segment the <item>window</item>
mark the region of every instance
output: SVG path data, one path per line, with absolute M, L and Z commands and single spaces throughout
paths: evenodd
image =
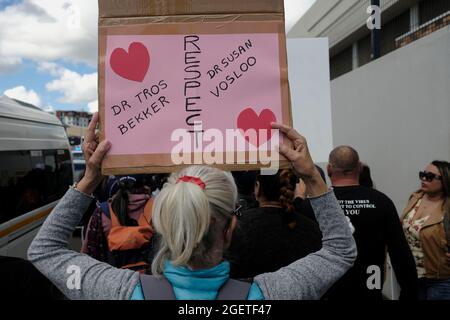
M 420 25 L 428 22 L 449 11 L 450 11 L 450 0 L 422 0 L 419 4 Z
M 74 160 L 84 160 L 84 157 L 82 152 L 74 152 L 72 153 L 73 159 Z
M 0 202 L 2 205 L 2 210 L 0 210 L 0 223 L 3 223 L 61 198 L 72 183 L 73 177 L 70 155 L 68 150 L 36 150 L 31 151 L 4 151 L 0 152 Z
M 352 71 L 353 65 L 352 59 L 353 53 L 352 45 L 330 59 L 330 66 L 331 80 L 332 80 L 348 72 Z
M 372 51 L 371 44 L 371 36 L 370 34 L 358 41 L 358 57 L 359 67 L 363 66 L 371 61 L 371 49 Z
M 85 170 L 86 169 L 86 165 L 82 163 L 78 163 L 74 164 L 74 169 L 75 171 L 79 171 L 80 172 Z
M 383 56 L 395 50 L 396 48 L 396 44 L 395 39 L 401 36 L 410 31 L 410 11 L 408 10 L 397 16 L 387 23 L 382 25 L 381 34 L 381 55 Z
M 69 138 L 69 142 L 71 146 L 74 146 L 81 145 L 81 137 L 71 136 Z

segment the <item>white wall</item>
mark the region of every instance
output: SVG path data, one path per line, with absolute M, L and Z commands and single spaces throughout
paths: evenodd
M 432 160 L 439 159 L 449 161 L 450 157 L 450 27 L 447 27 L 358 69 L 332 81 L 331 89 L 332 103 L 333 137 L 335 146 L 345 144 L 352 145 L 359 151 L 361 159 L 369 164 L 372 170 L 372 175 L 378 189 L 390 196 L 396 204 L 398 210 L 402 210 L 410 193 L 419 187 L 418 171 L 422 169 Z
M 294 128 L 307 138 L 310 151 L 315 162 L 326 162 L 328 159 L 328 155 L 333 144 L 332 135 L 331 105 L 330 96 L 330 74 L 329 65 L 328 42 L 327 38 L 306 38 L 302 39 L 287 39 L 288 65 L 292 107 L 292 113 Z

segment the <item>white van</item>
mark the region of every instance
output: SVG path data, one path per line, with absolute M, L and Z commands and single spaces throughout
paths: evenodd
M 73 167 L 69 142 L 63 125 L 56 117 L 32 105 L 0 95 L 0 244 L 0 255 L 25 258 L 28 247 L 42 223 L 73 182 Z

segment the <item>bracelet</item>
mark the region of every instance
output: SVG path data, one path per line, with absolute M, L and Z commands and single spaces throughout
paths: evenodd
M 71 188 L 84 195 L 93 199 L 95 199 L 95 198 L 94 194 L 91 194 L 89 195 L 84 192 L 79 190 L 78 188 L 77 190 L 78 182 L 75 182 L 71 187 Z
M 333 188 L 328 188 L 328 189 L 325 193 L 319 194 L 321 195 L 311 196 L 307 195 L 307 199 L 312 199 L 319 198 L 327 194 L 331 191 L 333 191 Z

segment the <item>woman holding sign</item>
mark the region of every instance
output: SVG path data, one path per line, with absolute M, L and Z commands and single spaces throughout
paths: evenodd
M 74 228 L 93 199 L 89 196 L 101 180 L 100 164 L 111 145 L 106 140 L 98 144 L 95 134 L 98 117 L 97 113 L 90 124 L 84 147 L 87 165 L 85 177 L 68 191 L 46 221 L 28 250 L 29 260 L 69 298 L 74 299 L 280 299 L 319 299 L 352 265 L 356 256 L 356 246 L 342 210 L 333 193 L 327 189 L 310 156 L 305 139 L 294 130 L 284 125 L 273 124 L 273 129 L 278 129 L 293 142 L 295 150 L 281 144 L 280 153 L 290 160 L 297 175 L 305 181 L 307 192 L 323 234 L 323 248 L 275 272 L 256 276 L 251 284 L 229 279 L 229 263 L 223 260 L 223 253 L 230 245 L 238 211 L 236 186 L 230 174 L 214 168 L 201 166 L 187 168 L 171 176 L 162 191 L 155 199 L 152 218 L 154 228 L 161 238 L 160 248 L 153 262 L 152 269 L 154 275 L 164 275 L 160 277 L 144 275 L 129 270 L 117 269 L 87 256 L 68 250 L 66 246 Z

